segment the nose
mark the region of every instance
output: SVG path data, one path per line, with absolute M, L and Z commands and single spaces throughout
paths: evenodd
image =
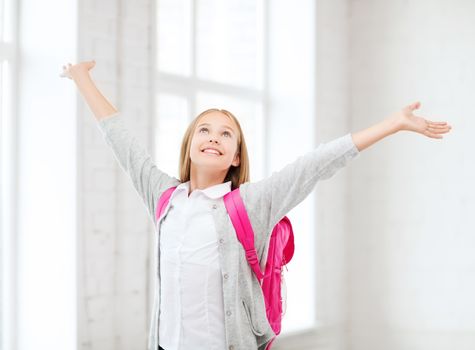
M 213 139 L 208 140 L 211 142 L 213 142 L 213 140 Z M 216 140 L 214 140 L 215 143 L 218 143 L 218 141 Z

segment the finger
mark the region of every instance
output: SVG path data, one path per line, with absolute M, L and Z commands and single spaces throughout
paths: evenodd
M 441 129 L 452 128 L 448 125 L 444 125 L 434 124 L 429 124 L 430 127 L 437 129 Z
M 452 127 L 446 123 L 448 122 L 442 121 L 444 122 L 437 122 L 425 119 L 426 123 L 426 124 L 430 125 L 434 127 Z
M 424 132 L 424 136 L 425 135 L 432 138 L 441 139 L 443 138 L 443 136 L 438 134 L 433 133 L 427 130 Z
M 449 125 L 440 125 L 426 124 L 426 130 L 428 130 L 434 132 L 445 132 L 449 131 L 452 127 Z
M 420 102 L 418 101 L 415 102 L 407 106 L 409 109 L 414 110 L 419 108 L 420 106 Z
M 441 135 L 440 134 L 446 133 L 451 129 L 447 127 L 438 127 L 432 126 L 428 123 L 426 123 L 426 126 L 424 131 L 424 135 L 435 138 L 442 138 L 440 137 Z
M 433 128 L 429 128 L 428 131 L 434 134 L 440 134 L 449 132 L 450 129 L 449 128 L 439 129 Z

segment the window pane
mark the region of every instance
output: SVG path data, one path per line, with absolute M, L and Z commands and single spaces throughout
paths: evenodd
M 291 221 L 298 250 L 287 267 L 284 273 L 285 282 L 287 287 L 287 304 L 286 313 L 282 320 L 282 334 L 288 334 L 314 326 L 315 321 L 316 299 L 315 301 L 316 289 L 315 281 L 316 271 L 315 244 L 315 225 L 314 221 L 315 211 L 315 197 L 310 195 L 301 202 L 301 203 L 286 214 Z
M 12 98 L 11 94 L 12 78 L 12 64 L 6 60 L 0 63 L 0 311 L 0 348 L 9 348 L 11 340 L 10 336 L 13 332 L 11 318 L 13 314 L 13 298 L 12 293 L 13 267 L 11 263 L 13 259 L 12 253 L 14 249 L 12 242 L 13 236 L 12 228 L 13 208 L 13 182 L 12 165 L 13 161 L 11 145 L 13 144 L 12 135 L 14 135 L 12 124 Z
M 154 135 L 155 139 L 155 145 L 156 163 L 159 169 L 165 172 L 170 176 L 179 177 L 178 170 L 180 150 L 183 136 L 189 123 L 189 107 L 186 98 L 171 94 L 159 93 L 157 99 L 157 121 Z
M 214 0 L 197 0 L 197 28 L 196 32 L 197 50 L 196 54 L 197 76 L 203 79 L 208 79 L 219 82 L 260 89 L 262 88 L 262 79 L 263 25 L 263 0 L 230 0 L 226 1 Z
M 191 0 L 159 0 L 157 4 L 157 53 L 158 67 L 159 71 L 169 73 L 187 76 L 191 75 Z
M 215 93 L 198 92 L 196 102 L 196 115 L 209 108 L 216 108 L 225 109 L 231 112 L 238 120 L 243 131 L 246 144 L 249 156 L 251 181 L 256 181 L 262 179 L 264 175 L 263 169 L 264 163 L 263 155 L 264 147 L 264 143 L 263 134 L 264 130 L 263 123 L 263 110 L 262 103 Z

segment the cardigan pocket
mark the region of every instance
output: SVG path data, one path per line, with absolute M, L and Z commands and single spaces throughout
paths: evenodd
M 242 303 L 248 319 L 250 327 L 252 331 L 255 335 L 260 336 L 264 335 L 264 333 L 257 330 L 252 320 L 251 313 L 248 306 L 244 300 L 242 300 Z

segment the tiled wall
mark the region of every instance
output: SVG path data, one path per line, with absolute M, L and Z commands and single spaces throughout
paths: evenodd
M 150 268 L 150 249 L 154 244 L 153 225 L 143 204 L 126 174 L 119 166 L 96 124 L 93 114 L 81 99 L 79 106 L 81 110 L 79 124 L 79 153 L 80 226 L 78 241 L 80 252 L 79 256 L 78 295 L 78 350 L 146 349 L 151 305 Z M 153 2 L 147 1 L 79 1 L 79 60 L 96 59 L 96 65 L 91 72 L 94 81 L 103 94 L 122 114 L 130 130 L 151 154 L 150 127 L 152 120 L 150 85 L 152 78 L 149 74 L 151 62 L 150 39 Z

